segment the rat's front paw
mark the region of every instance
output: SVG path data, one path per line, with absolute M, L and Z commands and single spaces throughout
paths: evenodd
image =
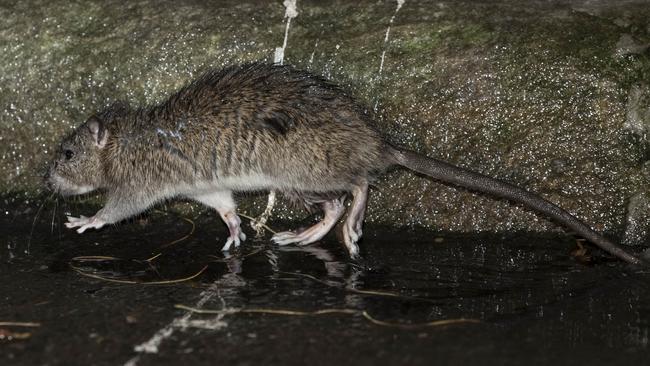
M 84 232 L 87 229 L 91 228 L 98 229 L 104 226 L 106 223 L 99 219 L 94 216 L 89 218 L 82 215 L 78 218 L 70 216 L 67 216 L 68 222 L 64 224 L 68 228 L 72 228 L 79 227 L 76 231 L 80 234 Z

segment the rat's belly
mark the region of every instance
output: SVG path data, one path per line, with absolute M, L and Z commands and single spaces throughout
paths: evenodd
M 231 191 L 242 192 L 265 191 L 271 190 L 295 192 L 296 191 L 314 192 L 347 191 L 350 187 L 343 183 L 309 182 L 311 180 L 292 180 L 285 177 L 272 176 L 267 174 L 259 173 L 247 173 L 234 176 L 223 176 L 210 180 L 197 181 L 192 184 L 184 184 L 176 188 L 178 194 L 189 196 L 209 193 L 217 191 Z

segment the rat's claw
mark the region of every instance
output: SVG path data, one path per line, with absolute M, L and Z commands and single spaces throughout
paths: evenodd
M 229 237 L 226 242 L 226 243 L 222 248 L 221 250 L 224 252 L 228 252 L 229 251 L 231 246 L 233 242 L 233 239 L 230 237 Z
M 82 215 L 80 217 L 66 216 L 68 221 L 65 225 L 68 228 L 72 228 L 82 226 L 86 221 L 87 223 L 88 218 Z
M 83 216 L 81 216 L 78 218 L 70 216 L 67 216 L 68 222 L 64 224 L 68 228 L 72 228 L 79 227 L 76 231 L 80 234 L 86 230 L 91 228 L 98 229 L 104 226 L 105 222 L 99 219 L 94 216 L 90 218 Z
M 360 257 L 359 252 L 359 248 L 357 242 L 361 235 L 360 230 L 358 232 L 354 230 L 349 229 L 347 224 L 345 225 L 343 231 L 344 243 L 352 259 L 357 259 Z
M 226 252 L 230 250 L 230 248 L 234 243 L 235 248 L 240 246 L 241 242 L 239 237 L 232 237 L 232 236 L 227 239 L 226 244 L 222 247 L 222 251 Z
M 361 227 L 353 228 L 349 225 L 345 224 L 347 225 L 344 225 L 344 229 L 347 233 L 349 237 L 352 242 L 357 243 L 360 239 L 362 235 L 362 231 Z
M 275 233 L 271 239 L 271 241 L 281 246 L 287 245 L 292 243 L 296 243 L 300 240 L 296 238 L 299 236 L 295 233 L 290 231 L 287 231 L 283 232 Z
M 245 241 L 246 235 L 242 232 L 240 224 L 241 224 L 241 220 L 233 211 L 229 211 L 224 213 L 220 212 L 222 218 L 228 227 L 229 231 L 229 236 L 227 240 L 225 245 L 222 247 L 222 251 L 226 252 L 230 249 L 232 245 L 239 247 L 242 241 Z
M 236 234 L 229 236 L 227 240 L 225 245 L 222 247 L 222 251 L 225 252 L 229 251 L 232 245 L 236 248 L 240 246 L 242 241 L 245 241 L 246 237 L 247 236 L 241 231 L 237 234 Z

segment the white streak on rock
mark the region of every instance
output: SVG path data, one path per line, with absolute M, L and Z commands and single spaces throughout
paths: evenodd
M 298 16 L 297 5 L 297 0 L 285 0 L 283 3 L 285 10 L 284 18 L 286 19 L 286 24 L 283 45 L 275 49 L 274 59 L 274 63 L 282 65 L 284 61 L 284 55 L 288 41 L 288 37 L 291 21 L 294 18 Z M 267 207 L 261 217 L 257 218 L 253 224 L 258 236 L 260 235 L 262 227 L 268 219 L 275 204 L 275 191 L 271 191 L 269 194 Z
M 389 22 L 389 24 L 386 30 L 384 41 L 384 49 L 381 56 L 381 59 L 379 71 L 379 75 L 381 75 L 383 68 L 385 57 L 386 49 L 389 37 L 391 27 L 394 21 L 397 14 L 406 1 L 404 0 L 397 0 L 397 4 L 396 9 L 394 13 Z
M 264 227 L 270 216 L 276 201 L 276 193 L 273 189 L 269 193 L 267 206 L 263 213 L 257 218 L 251 221 L 251 226 L 256 232 L 256 236 L 261 237 L 264 231 Z
M 317 40 L 314 46 L 314 49 L 310 56 L 309 61 L 310 66 L 313 62 L 316 50 L 318 47 L 318 40 Z
M 285 13 L 284 17 L 286 20 L 286 24 L 283 44 L 282 47 L 277 47 L 275 50 L 274 59 L 274 63 L 282 65 L 284 60 L 284 53 L 287 47 L 288 37 L 291 21 L 293 18 L 297 17 L 298 13 L 297 8 L 297 0 L 286 0 L 282 3 L 285 7 Z

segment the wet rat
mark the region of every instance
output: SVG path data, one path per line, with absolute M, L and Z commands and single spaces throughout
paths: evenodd
M 222 250 L 238 246 L 246 237 L 241 229 L 232 192 L 275 190 L 308 207 L 321 208 L 324 215 L 320 222 L 303 231 L 286 231 L 275 234 L 271 240 L 280 245 L 292 244 L 305 245 L 319 240 L 331 230 L 346 211 L 345 200 L 351 195 L 351 203 L 342 227 L 344 244 L 352 257 L 358 257 L 369 183 L 391 166 L 402 166 L 438 181 L 519 203 L 566 226 L 604 250 L 627 262 L 638 264 L 643 262 L 597 233 L 584 223 L 556 205 L 517 186 L 398 147 L 382 138 L 366 108 L 337 85 L 317 75 L 291 67 L 261 63 L 252 63 L 209 71 L 177 92 L 160 104 L 143 108 L 133 108 L 123 103 L 115 104 L 92 116 L 63 141 L 45 179 L 49 187 L 62 195 L 77 195 L 100 189 L 107 191 L 107 203 L 93 217 L 69 217 L 66 226 L 81 233 L 90 228 L 98 229 L 133 216 L 161 201 L 176 197 L 188 198 L 215 209 L 228 227 L 230 233 Z

